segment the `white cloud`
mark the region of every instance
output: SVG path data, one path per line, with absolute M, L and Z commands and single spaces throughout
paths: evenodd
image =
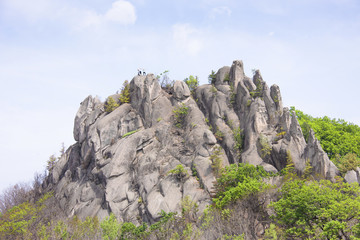
M 174 24 L 172 28 L 172 33 L 174 42 L 177 48 L 182 51 L 185 51 L 185 53 L 192 56 L 196 56 L 201 50 L 203 45 L 203 43 L 199 37 L 199 31 L 188 24 Z
M 131 3 L 125 0 L 120 0 L 114 1 L 109 9 L 103 13 L 100 12 L 95 9 L 89 8 L 88 5 L 76 6 L 70 1 L 63 1 L 55 0 L 51 1 L 45 0 L 35 0 L 31 1 L 23 0 L 4 0 L 5 13 L 10 16 L 22 17 L 33 22 L 39 22 L 50 19 L 65 23 L 71 26 L 77 28 L 96 27 L 110 22 L 122 25 L 134 24 L 137 18 L 135 8 Z
M 211 16 L 209 17 L 213 19 L 220 15 L 221 15 L 231 16 L 232 11 L 230 10 L 231 9 L 225 6 L 221 6 L 221 7 L 212 8 L 212 10 L 211 10 L 209 15 Z
M 135 23 L 136 19 L 135 7 L 130 3 L 130 2 L 122 0 L 118 0 L 120 1 L 117 1 L 112 4 L 112 8 L 107 11 L 104 17 L 106 21 L 111 21 L 119 23 L 124 25 L 133 24 Z

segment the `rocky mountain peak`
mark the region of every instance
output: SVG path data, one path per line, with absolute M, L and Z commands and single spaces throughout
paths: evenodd
M 268 171 L 277 172 L 286 166 L 287 159 L 291 157 L 298 171 L 303 171 L 308 160 L 316 172 L 333 181 L 339 171 L 329 159 L 311 131 L 307 144 L 294 113 L 283 107 L 280 89 L 277 85 L 268 86 L 258 70 L 251 79 L 245 75 L 242 61 L 235 60 L 231 67 L 225 66 L 218 70 L 213 84 L 198 86 L 192 94 L 184 81 L 175 81 L 171 95 L 162 89 L 157 78 L 152 73 L 145 76 L 135 76 L 130 83 L 130 103 L 124 103 L 110 113 L 104 112 L 104 103 L 97 98 L 89 96 L 81 103 L 74 122 L 74 138 L 76 143 L 70 147 L 57 163 L 44 184 L 44 188 L 54 191 L 62 209 L 70 216 L 75 214 L 81 217 L 92 216 L 106 217 L 112 212 L 121 220 L 137 223 L 144 221 L 151 223 L 158 220 L 160 211 L 180 211 L 180 200 L 187 196 L 198 203 L 201 211 L 211 202 L 211 193 L 219 168 L 234 163 L 243 162 L 262 166 Z

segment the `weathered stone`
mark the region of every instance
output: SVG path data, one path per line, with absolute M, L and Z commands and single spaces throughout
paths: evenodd
M 187 85 L 184 81 L 179 81 L 179 80 L 175 82 L 174 85 L 173 89 L 174 89 L 173 95 L 176 99 L 181 100 L 183 100 L 189 97 L 190 95 L 190 91 Z
M 61 207 L 67 215 L 90 216 L 97 216 L 103 219 L 112 212 L 122 221 L 130 221 L 140 225 L 140 218 L 146 222 L 151 223 L 159 219 L 161 210 L 166 212 L 180 211 L 180 202 L 187 196 L 198 203 L 201 212 L 211 201 L 210 193 L 214 190 L 215 176 L 211 158 L 219 148 L 223 166 L 240 162 L 263 166 L 266 171 L 277 172 L 286 166 L 287 159 L 291 157 L 297 170 L 303 171 L 308 160 L 316 173 L 333 180 L 340 172 L 329 159 L 311 131 L 308 143 L 305 142 L 301 128 L 294 114 L 289 112 L 289 108 L 283 108 L 279 87 L 274 85 L 269 88 L 258 70 L 251 79 L 245 75 L 242 61 L 234 61 L 231 67 L 224 67 L 218 70 L 214 86 L 207 84 L 196 88 L 194 94 L 195 101 L 191 96 L 188 86 L 182 81 L 175 82 L 172 94 L 162 90 L 156 78 L 152 74 L 134 77 L 130 83 L 131 104 L 123 104 L 110 113 L 104 113 L 103 104 L 96 98 L 88 97 L 82 102 L 75 118 L 74 127 L 75 144 L 69 148 L 56 164 L 43 185 L 46 190 L 53 190 Z M 175 126 L 173 109 L 184 103 L 188 110 L 181 125 Z M 254 236 L 263 233 L 265 227 L 250 216 L 247 209 L 242 214 L 252 221 L 254 231 L 247 231 Z M 345 177 L 347 182 L 357 182 L 359 178 L 359 171 L 349 171 Z M 179 178 L 169 172 L 181 164 L 186 172 Z
M 228 66 L 224 66 L 218 70 L 216 74 L 216 78 L 215 85 L 221 85 L 225 84 L 228 85 L 230 81 L 230 67 Z
M 346 173 L 344 178 L 346 182 L 351 184 L 352 183 L 359 183 L 359 175 L 357 171 L 351 170 Z

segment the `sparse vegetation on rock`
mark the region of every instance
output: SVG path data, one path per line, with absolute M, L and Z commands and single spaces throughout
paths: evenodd
M 183 128 L 184 127 L 185 119 L 188 114 L 189 109 L 183 102 L 180 106 L 176 107 L 173 111 L 175 119 L 175 126 L 179 128 Z

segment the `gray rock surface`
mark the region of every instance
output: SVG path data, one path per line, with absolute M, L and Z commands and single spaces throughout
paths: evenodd
M 274 85 L 269 88 L 258 70 L 252 78 L 245 76 L 242 61 L 234 61 L 232 66 L 219 69 L 214 85 L 205 84 L 196 88 L 193 99 L 186 84 L 182 81 L 176 81 L 173 88 L 172 95 L 162 90 L 158 80 L 151 74 L 144 76 L 135 76 L 130 83 L 130 103 L 121 105 L 110 113 L 104 112 L 104 104 L 98 98 L 88 97 L 81 103 L 74 122 L 74 137 L 76 141 L 59 160 L 47 178 L 44 187 L 48 190 L 53 190 L 61 206 L 68 215 L 107 217 L 112 211 L 120 220 L 129 221 L 139 224 L 142 220 L 151 223 L 158 219 L 160 211 L 180 211 L 180 203 L 185 196 L 189 196 L 199 204 L 199 209 L 204 209 L 211 201 L 211 193 L 215 179 L 215 172 L 212 166 L 211 156 L 219 149 L 223 167 L 233 163 L 243 162 L 262 166 L 268 171 L 277 172 L 286 166 L 287 158 L 291 156 L 298 171 L 302 172 L 308 159 L 316 172 L 331 180 L 340 173 L 334 164 L 330 161 L 312 132 L 306 144 L 296 116 L 283 106 L 279 87 Z M 175 118 L 173 110 L 181 105 L 188 108 L 180 128 L 175 126 Z M 179 177 L 168 172 L 181 164 L 186 172 Z M 358 181 L 358 173 L 354 171 L 346 174 L 346 180 L 350 182 Z

